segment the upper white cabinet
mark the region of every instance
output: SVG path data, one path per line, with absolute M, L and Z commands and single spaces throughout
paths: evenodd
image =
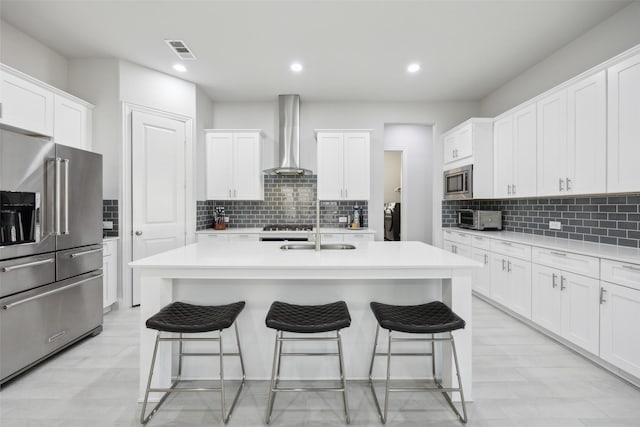
M 91 137 L 92 105 L 9 67 L 0 64 L 0 123 L 41 135 L 53 137 L 54 142 L 86 150 L 91 150 Z
M 53 136 L 54 104 L 54 94 L 49 90 L 30 81 L 24 79 L 3 68 L 0 71 L 0 99 L 1 105 L 0 123 L 47 136 Z
M 536 196 L 536 104 L 531 104 L 498 119 L 494 124 L 494 189 L 495 197 L 503 198 L 514 197 L 527 197 Z
M 606 73 L 604 70 L 546 96 L 537 102 L 537 195 L 542 196 L 572 194 L 602 193 L 606 191 Z
M 91 150 L 91 123 L 92 111 L 84 105 L 69 98 L 58 95 L 54 95 L 54 142 L 82 149 Z
M 317 149 L 318 200 L 369 200 L 370 196 L 370 131 L 316 131 Z
M 208 200 L 263 200 L 263 174 L 261 164 L 261 136 L 259 130 L 249 130 L 245 131 L 235 130 L 206 130 L 206 192 Z
M 444 169 L 446 170 L 466 165 L 473 164 L 473 198 L 490 198 L 494 196 L 493 189 L 493 120 L 485 118 L 472 118 L 443 134 L 443 145 Z
M 607 192 L 624 192 L 640 190 L 640 169 L 637 162 L 640 157 L 640 53 L 608 68 L 608 173 Z

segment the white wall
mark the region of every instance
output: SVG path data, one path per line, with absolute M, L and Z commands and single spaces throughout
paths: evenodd
M 71 92 L 95 105 L 93 114 L 92 135 L 93 151 L 103 154 L 103 199 L 119 199 L 121 177 L 122 173 L 122 112 L 119 97 L 119 61 L 115 59 L 97 59 L 74 59 L 69 61 L 69 72 L 68 85 Z
M 534 66 L 528 69 L 481 100 L 481 116 L 490 117 L 496 116 L 539 94 L 640 43 L 640 2 L 636 1 L 631 4 L 554 53 Z
M 196 109 L 195 132 L 195 159 L 194 163 L 195 167 L 195 182 L 196 200 L 205 200 L 206 196 L 205 141 L 204 129 L 213 128 L 213 102 L 200 87 L 196 87 Z
M 395 189 L 402 186 L 402 152 L 398 151 L 385 151 L 384 156 L 384 197 L 383 199 L 385 203 L 396 202 L 401 202 L 401 192 L 396 192 Z M 388 133 L 385 133 L 385 150 L 388 140 Z
M 422 188 L 425 194 L 432 194 L 433 217 L 432 224 L 436 233 L 432 238 L 437 243 L 441 221 L 441 211 L 439 202 L 442 198 L 442 150 L 440 146 L 440 134 L 470 117 L 479 115 L 479 102 L 409 103 L 385 103 L 327 102 L 306 102 L 303 97 L 301 101 L 301 167 L 316 171 L 316 145 L 313 129 L 373 129 L 371 157 L 371 184 L 372 192 L 369 207 L 370 212 L 382 212 L 384 203 L 383 184 L 384 124 L 394 123 L 398 124 L 405 123 L 434 125 L 433 178 L 433 185 Z M 246 103 L 236 103 L 214 102 L 214 128 L 262 128 L 266 134 L 264 149 L 265 153 L 263 167 L 273 167 L 277 162 L 274 140 L 276 125 L 277 103 L 274 94 L 274 102 Z M 382 241 L 383 215 L 371 215 L 369 226 L 377 231 L 376 238 Z
M 67 58 L 3 20 L 0 20 L 0 62 L 10 66 L 62 90 L 67 90 L 67 76 L 68 62 Z
M 402 165 L 407 179 L 403 184 L 403 204 L 401 208 L 402 220 L 406 222 L 402 228 L 402 240 L 418 240 L 431 243 L 433 239 L 432 227 L 434 214 L 434 210 L 442 211 L 439 200 L 435 201 L 432 193 L 434 177 L 433 168 L 436 161 L 434 157 L 434 149 L 433 130 L 432 126 L 405 124 L 389 124 L 384 127 L 384 148 L 401 147 L 408 153 L 405 157 L 408 161 Z M 381 216 L 383 211 L 375 215 Z M 439 163 L 441 157 L 437 159 Z

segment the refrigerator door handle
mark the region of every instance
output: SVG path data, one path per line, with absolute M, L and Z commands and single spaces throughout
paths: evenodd
M 85 283 L 91 280 L 98 278 L 103 277 L 103 274 L 99 274 L 62 287 L 30 297 L 7 304 L 2 306 L 2 310 L 8 310 L 14 307 L 22 304 L 27 302 L 42 298 L 46 296 L 58 293 L 71 288 L 76 287 Z
M 53 235 L 59 235 L 61 230 L 61 200 L 60 196 L 61 190 L 61 158 L 54 158 L 54 192 L 53 199 L 54 197 L 53 224 Z
M 61 164 L 63 165 L 64 175 L 64 190 L 63 195 L 64 199 L 62 204 L 64 215 L 63 214 L 62 227 L 63 227 L 60 234 L 66 235 L 69 234 L 69 159 L 61 159 Z

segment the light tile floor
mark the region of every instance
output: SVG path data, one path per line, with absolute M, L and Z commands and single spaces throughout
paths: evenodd
M 468 405 L 470 426 L 515 427 L 640 426 L 640 391 L 546 337 L 474 297 L 474 402 Z M 105 316 L 104 331 L 96 337 L 86 340 L 51 359 L 5 386 L 0 393 L 0 426 L 5 427 L 24 427 L 137 426 L 140 408 L 136 402 L 138 377 L 138 309 L 121 309 Z M 281 394 L 277 398 L 272 421 L 273 426 L 327 426 L 344 425 L 340 394 Z M 423 393 L 409 394 L 402 393 L 392 396 L 388 426 L 460 426 L 440 395 Z M 217 394 L 185 394 L 173 395 L 150 422 L 149 426 L 189 426 L 222 425 Z M 268 384 L 263 381 L 248 382 L 228 426 L 263 426 Z M 365 382 L 350 382 L 351 421 L 354 426 L 380 426 L 372 398 Z

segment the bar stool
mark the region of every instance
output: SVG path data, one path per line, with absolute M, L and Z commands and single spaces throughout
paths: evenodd
M 280 392 L 331 391 L 343 393 L 344 409 L 347 425 L 350 421 L 342 346 L 341 329 L 350 326 L 351 320 L 347 306 L 344 300 L 324 305 L 296 305 L 275 301 L 271 306 L 266 318 L 266 326 L 276 331 L 273 365 L 266 416 L 266 423 L 269 425 L 275 399 L 275 393 Z M 291 388 L 279 387 L 281 363 L 282 356 L 321 356 L 324 355 L 338 356 L 341 387 L 321 387 Z M 338 353 L 322 352 L 307 353 L 291 352 L 282 352 L 282 344 L 287 341 L 291 342 L 308 341 L 337 341 Z M 284 332 L 306 334 L 326 332 L 336 331 L 336 337 L 285 337 Z
M 370 302 L 370 307 L 378 322 L 375 337 L 369 372 L 369 382 L 382 424 L 385 424 L 387 420 L 389 392 L 405 392 L 424 391 L 441 392 L 462 423 L 467 423 L 467 415 L 455 344 L 452 331 L 465 328 L 465 321 L 454 313 L 448 306 L 441 302 L 436 301 L 425 304 L 408 306 L 389 305 L 375 302 Z M 391 356 L 431 356 L 434 387 L 410 387 L 394 388 L 390 387 L 390 372 Z M 435 365 L 435 349 L 433 344 L 437 341 L 450 341 L 452 348 L 458 383 L 458 387 L 443 387 L 440 381 L 436 378 Z M 375 356 L 387 356 L 387 364 L 385 388 L 384 412 L 382 411 L 374 388 L 372 375 Z M 431 353 L 392 353 L 392 342 L 415 342 L 422 341 L 431 342 Z M 379 333 L 381 327 L 388 330 L 388 352 L 376 353 Z M 392 331 L 414 334 L 431 334 L 431 337 L 424 338 L 392 337 Z M 461 398 L 462 416 L 453 403 L 448 393 L 458 392 Z M 448 333 L 446 337 L 435 337 L 435 334 Z
M 158 410 L 171 392 L 186 392 L 219 391 L 221 395 L 221 414 L 224 424 L 228 422 L 234 408 L 245 383 L 245 372 L 236 319 L 245 306 L 246 302 L 242 301 L 226 305 L 214 306 L 203 306 L 177 302 L 172 303 L 166 306 L 146 321 L 146 327 L 158 331 L 155 344 L 140 421 L 142 425 L 146 424 Z M 184 356 L 219 356 L 220 378 L 220 386 L 215 388 L 175 387 L 181 382 L 182 368 Z M 179 341 L 178 376 L 169 388 L 151 388 L 151 384 L 158 347 L 160 341 Z M 223 361 L 224 356 L 239 356 L 242 373 L 242 380 L 229 411 L 226 415 Z M 183 352 L 183 345 L 184 341 L 219 341 L 219 353 L 201 353 Z M 223 330 L 228 328 L 234 324 L 238 353 L 223 353 Z M 148 398 L 150 392 L 165 392 L 165 393 L 146 418 L 145 414 Z M 201 333 L 218 331 L 218 336 L 213 338 L 193 337 L 184 337 L 183 334 Z M 161 337 L 162 332 L 179 333 L 179 337 Z

